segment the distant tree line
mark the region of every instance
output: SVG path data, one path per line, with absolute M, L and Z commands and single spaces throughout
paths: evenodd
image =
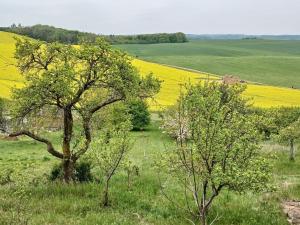
M 14 33 L 30 37 L 36 39 L 48 42 L 58 42 L 68 44 L 78 44 L 81 40 L 90 41 L 95 41 L 97 37 L 101 36 L 107 41 L 112 44 L 144 44 L 167 43 L 182 43 L 188 41 L 185 34 L 180 32 L 176 33 L 163 33 L 151 34 L 129 35 L 98 35 L 93 33 L 83 32 L 72 30 L 68 30 L 51 26 L 45 25 L 23 26 L 20 24 L 14 24 L 9 27 L 0 27 L 0 31 L 5 31 Z
M 188 41 L 184 33 L 179 32 L 177 33 L 164 33 L 150 34 L 130 35 L 114 35 L 104 36 L 105 39 L 112 44 L 145 44 L 166 43 L 183 43 Z

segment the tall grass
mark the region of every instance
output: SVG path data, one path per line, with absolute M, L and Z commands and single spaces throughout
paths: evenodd
M 103 183 L 91 183 L 67 185 L 58 182 L 50 183 L 47 179 L 51 166 L 58 162 L 46 153 L 45 147 L 24 137 L 19 141 L 0 141 L 0 170 L 13 169 L 17 174 L 12 178 L 15 182 L 0 186 L 0 224 L 49 224 L 121 224 L 151 224 L 168 225 L 191 224 L 191 217 L 184 211 L 176 206 L 162 195 L 157 173 L 153 165 L 154 161 L 170 142 L 169 138 L 160 132 L 156 121 L 149 129 L 143 132 L 133 132 L 135 143 L 130 155 L 131 160 L 140 167 L 140 176 L 132 178 L 132 186 L 128 190 L 126 173 L 121 170 L 112 181 L 110 196 L 111 200 L 111 207 L 103 208 L 101 204 L 102 189 Z M 213 205 L 209 219 L 211 221 L 217 218 L 216 224 L 229 225 L 270 225 L 282 225 L 287 224 L 285 216 L 281 211 L 280 204 L 286 199 L 300 199 L 300 183 L 297 177 L 299 169 L 299 158 L 294 163 L 288 162 L 288 152 L 286 148 L 267 143 L 263 150 L 267 156 L 274 155 L 274 185 L 278 186 L 274 192 L 257 194 L 253 193 L 237 194 L 225 190 Z M 173 201 L 183 206 L 183 194 L 179 187 L 175 184 L 166 188 L 166 193 L 171 196 Z M 58 143 L 59 134 L 53 133 L 50 138 Z M 284 185 L 284 182 L 288 182 L 294 179 L 292 184 Z M 41 177 L 35 182 L 29 182 L 37 177 Z M 44 160 L 44 156 L 51 159 Z

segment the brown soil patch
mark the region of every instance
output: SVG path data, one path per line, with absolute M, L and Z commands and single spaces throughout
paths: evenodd
M 282 205 L 284 213 L 286 214 L 288 218 L 288 222 L 291 224 L 296 225 L 300 225 L 300 202 L 298 201 L 286 201 L 285 203 L 284 201 Z
M 222 77 L 222 81 L 225 85 L 226 84 L 230 85 L 240 83 L 245 83 L 245 81 L 240 79 L 237 77 L 230 75 L 224 75 L 226 76 Z

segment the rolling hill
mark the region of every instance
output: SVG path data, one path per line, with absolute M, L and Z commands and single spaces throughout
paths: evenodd
M 211 80 L 219 80 L 220 77 L 210 74 L 180 69 L 144 61 L 137 59 L 133 59 L 133 65 L 137 67 L 141 74 L 145 74 L 151 72 L 157 77 L 163 81 L 160 93 L 156 96 L 155 100 L 150 102 L 151 108 L 153 110 L 159 110 L 163 106 L 168 106 L 175 103 L 180 91 L 181 85 L 187 82 L 195 83 L 209 78 Z M 13 58 L 15 46 L 15 41 L 13 37 L 18 35 L 5 32 L 0 32 L 0 97 L 6 98 L 10 98 L 10 87 L 22 87 L 24 80 L 14 65 L 16 63 Z M 251 84 L 247 84 L 246 96 L 252 98 L 255 106 L 263 107 L 282 106 L 300 106 L 300 90 L 263 85 Z M 216 51 L 222 52 L 222 49 L 216 49 Z
M 288 41 L 260 40 L 197 40 L 186 43 L 178 44 L 134 45 L 119 45 L 118 47 L 129 52 L 133 55 L 145 60 L 162 64 L 166 64 L 198 70 L 220 75 L 232 75 L 240 77 L 241 79 L 275 86 L 292 87 L 300 88 L 300 41 Z

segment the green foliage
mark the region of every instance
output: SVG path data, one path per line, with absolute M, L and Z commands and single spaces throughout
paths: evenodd
M 88 155 L 90 159 L 95 165 L 96 167 L 100 168 L 100 171 L 106 176 L 114 175 L 116 169 L 123 164 L 123 161 L 127 154 L 132 144 L 130 137 L 130 132 L 132 126 L 129 120 L 115 125 L 111 125 L 104 128 L 98 132 L 97 137 L 92 144 L 90 153 Z
M 144 45 L 140 44 L 120 45 L 117 47 L 126 51 L 133 55 L 145 60 L 158 63 L 198 70 L 223 76 L 228 74 L 236 76 L 243 80 L 278 86 L 300 88 L 300 77 L 297 72 L 300 71 L 300 41 L 285 41 L 263 40 L 201 40 L 199 41 L 191 41 L 181 44 L 172 44 Z
M 269 115 L 272 119 L 273 118 L 274 123 L 276 126 L 278 130 L 279 130 L 286 127 L 295 122 L 299 119 L 300 115 L 300 108 L 298 107 L 282 107 L 277 109 L 275 108 L 270 110 Z
M 178 33 L 167 33 L 149 34 L 129 35 L 114 35 L 104 36 L 105 39 L 112 44 L 147 44 L 168 43 L 183 43 L 188 42 L 188 41 L 184 33 L 180 32 L 176 32 Z
M 278 140 L 279 142 L 284 144 L 289 145 L 292 140 L 293 142 L 299 139 L 300 139 L 300 120 L 298 120 L 292 123 L 288 126 L 284 128 L 279 131 Z
M 106 125 L 103 126 L 103 123 L 102 126 L 102 127 L 109 126 L 111 125 L 116 126 L 121 123 L 128 122 L 126 121 L 131 120 L 131 116 L 128 111 L 128 108 L 126 103 L 120 103 L 122 104 L 115 105 L 109 109 L 107 111 L 105 115 L 102 115 L 102 118 L 104 118 L 104 121 Z M 100 128 L 101 130 L 101 127 Z
M 95 34 L 91 33 L 68 30 L 60 28 L 56 28 L 52 26 L 37 24 L 39 25 L 30 26 L 22 27 L 24 26 L 2 27 L 0 30 L 14 33 L 26 36 L 43 41 L 50 42 L 59 42 L 69 44 L 79 44 L 80 40 L 83 39 L 91 41 L 95 41 L 98 36 Z
M 17 131 L 9 135 L 14 136 L 25 135 L 34 139 L 47 145 L 47 151 L 54 156 L 62 160 L 64 164 L 64 176 L 65 182 L 69 182 L 73 172 L 74 164 L 88 150 L 93 137 L 91 124 L 94 114 L 118 102 L 123 102 L 129 98 L 144 98 L 151 97 L 159 91 L 160 87 L 160 81 L 151 74 L 141 77 L 136 69 L 131 63 L 131 58 L 121 51 L 113 49 L 105 40 L 100 38 L 93 42 L 83 42 L 81 46 L 64 45 L 57 43 L 47 43 L 38 41 L 26 40 L 17 40 L 15 57 L 18 61 L 18 67 L 21 71 L 26 81 L 25 87 L 13 90 L 14 108 L 13 112 L 15 118 L 19 121 L 22 126 L 19 126 Z M 35 118 L 38 114 L 42 120 L 46 118 L 41 112 L 45 111 L 47 112 L 49 108 L 53 108 L 61 112 L 61 117 L 63 134 L 61 142 L 62 151 L 56 150 L 50 140 L 43 138 L 32 131 L 32 127 L 29 118 Z M 81 126 L 79 129 L 83 132 L 77 138 L 74 134 L 74 114 L 76 114 L 77 120 Z M 76 149 L 72 149 L 71 143 L 75 143 Z
M 300 116 L 300 108 L 298 107 L 278 107 L 280 108 L 261 109 L 257 108 L 255 109 L 251 109 L 251 113 L 252 113 L 260 117 L 262 119 L 257 123 L 257 127 L 262 134 L 264 134 L 265 139 L 269 139 L 273 135 L 278 135 L 280 131 L 281 130 L 287 127 L 291 124 L 297 121 Z
M 148 97 L 158 92 L 161 83 L 151 75 L 147 76 L 142 80 L 131 63 L 131 59 L 125 54 L 117 50 L 113 50 L 110 45 L 102 39 L 98 39 L 96 43 L 84 42 L 80 48 L 69 45 L 64 45 L 56 43 L 47 44 L 42 42 L 23 40 L 25 41 L 18 40 L 16 47 L 16 57 L 18 60 L 18 66 L 23 73 L 27 81 L 27 86 L 21 89 L 14 90 L 14 97 L 17 101 L 18 108 L 25 113 L 29 110 L 32 111 L 45 105 L 54 105 L 60 107 L 64 107 L 68 105 L 73 106 L 75 102 L 79 105 L 81 110 L 86 114 L 90 110 L 107 99 L 112 101 L 116 98 L 123 99 L 127 96 L 139 96 Z
M 128 112 L 131 117 L 131 121 L 133 128 L 133 130 L 141 130 L 143 129 L 150 124 L 150 114 L 148 108 L 148 106 L 146 102 L 142 100 L 132 100 L 126 104 L 128 108 Z
M 161 117 L 162 119 L 162 124 L 161 129 L 171 137 L 175 139 L 178 139 L 179 137 L 184 140 L 188 140 L 190 137 L 188 126 L 187 114 L 186 110 L 184 110 L 183 94 L 181 93 L 177 102 L 175 106 L 172 106 L 162 113 Z
M 279 143 L 283 143 L 285 145 L 289 145 L 290 147 L 290 154 L 289 159 L 292 161 L 296 160 L 295 159 L 295 150 L 294 148 L 295 142 L 299 140 L 300 138 L 300 119 L 296 120 L 298 121 L 293 122 L 288 126 L 280 130 L 278 135 L 274 137 L 277 139 Z
M 128 152 L 132 145 L 129 132 L 132 127 L 130 121 L 126 121 L 118 124 L 119 125 L 113 125 L 103 129 L 100 132 L 97 139 L 92 143 L 91 150 L 88 155 L 89 158 L 96 168 L 99 168 L 101 174 L 100 176 L 104 178 L 105 186 L 104 185 L 103 203 L 104 207 L 109 205 L 109 185 L 112 177 L 116 174 L 118 170 L 124 166 L 124 160 L 126 159 Z
M 78 180 L 80 182 L 85 182 L 92 181 L 93 179 L 91 172 L 91 164 L 92 163 L 83 161 L 81 162 L 76 164 L 75 167 L 75 172 L 76 180 Z
M 131 189 L 131 185 L 133 177 L 135 176 L 139 176 L 140 174 L 140 170 L 138 166 L 134 164 L 131 160 L 127 160 L 124 164 L 124 168 L 127 173 L 127 186 L 129 191 Z
M 11 179 L 11 175 L 12 175 L 14 171 L 11 169 L 5 169 L 7 170 L 2 170 L 0 174 L 0 185 L 5 185 L 13 182 L 12 177 Z
M 14 33 L 26 36 L 43 41 L 50 42 L 58 42 L 68 44 L 79 44 L 81 40 L 95 41 L 97 38 L 102 37 L 107 41 L 112 44 L 143 44 L 166 43 L 182 43 L 188 41 L 184 33 L 180 33 L 182 32 L 166 34 L 168 33 L 151 34 L 131 35 L 97 35 L 97 34 L 64 29 L 46 25 L 42 25 L 38 24 L 38 25 L 24 27 L 20 25 L 18 26 L 4 27 L 0 27 L 0 30 Z
M 127 107 L 125 102 L 119 102 L 105 108 L 94 116 L 92 122 L 95 132 L 101 130 L 106 127 L 112 126 L 116 126 L 121 123 L 123 123 L 129 120 L 130 120 L 131 117 L 128 112 L 128 107 Z M 81 132 L 77 134 L 81 137 L 82 133 L 83 132 Z
M 91 173 L 91 163 L 87 161 L 80 161 L 80 162 L 75 164 L 75 171 L 74 175 L 75 177 L 75 181 L 82 182 L 89 182 L 93 180 L 93 177 Z M 54 165 L 50 173 L 49 179 L 52 181 L 58 180 L 62 180 L 63 178 L 63 167 L 62 163 L 60 163 Z
M 127 186 L 127 174 L 123 171 L 116 174 L 112 181 L 110 190 L 112 207 L 105 209 L 99 203 L 101 196 L 99 184 L 94 182 L 68 185 L 58 182 L 48 182 L 37 185 L 30 185 L 25 188 L 27 200 L 20 199 L 12 193 L 17 187 L 13 184 L 0 186 L 0 224 L 21 224 L 19 220 L 25 220 L 29 218 L 29 224 L 70 224 L 74 225 L 91 224 L 105 225 L 110 224 L 128 225 L 145 223 L 161 225 L 189 225 L 193 224 L 186 219 L 187 215 L 163 197 L 160 190 L 157 172 L 153 167 L 153 163 L 156 157 L 165 150 L 165 146 L 169 146 L 172 140 L 166 135 L 162 134 L 158 127 L 160 123 L 155 116 L 150 126 L 145 132 L 131 132 L 134 142 L 133 148 L 129 151 L 128 156 L 134 165 L 138 165 L 140 170 L 139 177 L 132 177 L 130 191 Z M 286 199 L 300 199 L 300 193 L 298 172 L 300 168 L 300 158 L 296 158 L 296 164 L 286 160 L 288 151 L 282 151 L 282 147 L 270 143 L 263 148 L 267 157 L 271 150 L 278 158 L 271 159 L 275 162 L 274 174 L 276 185 L 282 187 L 271 193 L 248 193 L 241 195 L 233 192 L 223 191 L 212 206 L 209 217 L 209 222 L 218 216 L 219 220 L 214 224 L 251 225 L 288 225 L 286 215 L 282 213 L 281 203 Z M 32 176 L 45 177 L 44 173 L 49 174 L 51 167 L 57 162 L 52 157 L 50 161 L 42 161 L 43 157 L 49 154 L 43 150 L 43 145 L 26 138 L 22 138 L 18 141 L 8 141 L 0 140 L 0 172 L 8 169 L 19 170 L 28 181 Z M 185 204 L 179 188 L 180 184 L 175 180 L 172 187 L 168 182 L 168 193 L 176 203 Z M 49 137 L 57 146 L 60 142 L 60 132 L 50 132 Z M 13 181 L 18 181 L 19 179 L 12 177 Z M 191 220 L 197 225 L 197 220 Z M 31 165 L 23 169 L 26 164 Z
M 58 180 L 59 178 L 59 180 L 62 179 L 63 175 L 63 169 L 61 163 L 60 164 L 56 164 L 55 167 L 54 165 L 50 173 L 49 179 L 52 181 Z
M 167 172 L 178 179 L 183 186 L 182 192 L 188 199 L 192 198 L 191 202 L 187 201 L 187 208 L 193 216 L 197 216 L 203 225 L 206 225 L 206 217 L 213 201 L 220 193 L 225 188 L 239 192 L 244 192 L 248 190 L 257 191 L 267 190 L 271 174 L 271 169 L 268 163 L 259 153 L 259 134 L 256 128 L 256 121 L 258 117 L 249 115 L 249 109 L 247 105 L 247 100 L 243 99 L 242 94 L 245 89 L 245 86 L 235 85 L 231 86 L 213 82 L 192 86 L 188 85 L 185 95 L 180 97 L 177 111 L 178 117 L 184 117 L 185 123 L 179 123 L 176 140 L 177 144 L 177 148 L 167 151 L 163 165 L 166 166 Z M 189 205 L 195 203 L 196 211 L 192 210 Z
M 30 219 L 31 221 L 32 214 L 31 210 L 27 207 L 27 205 L 31 196 L 30 192 L 27 191 L 27 186 L 21 185 L 20 184 L 11 189 L 9 194 L 10 194 L 11 201 L 9 202 L 8 203 L 6 199 L 0 199 L 1 204 L 0 205 L 0 224 L 7 225 L 26 225 L 30 224 Z

